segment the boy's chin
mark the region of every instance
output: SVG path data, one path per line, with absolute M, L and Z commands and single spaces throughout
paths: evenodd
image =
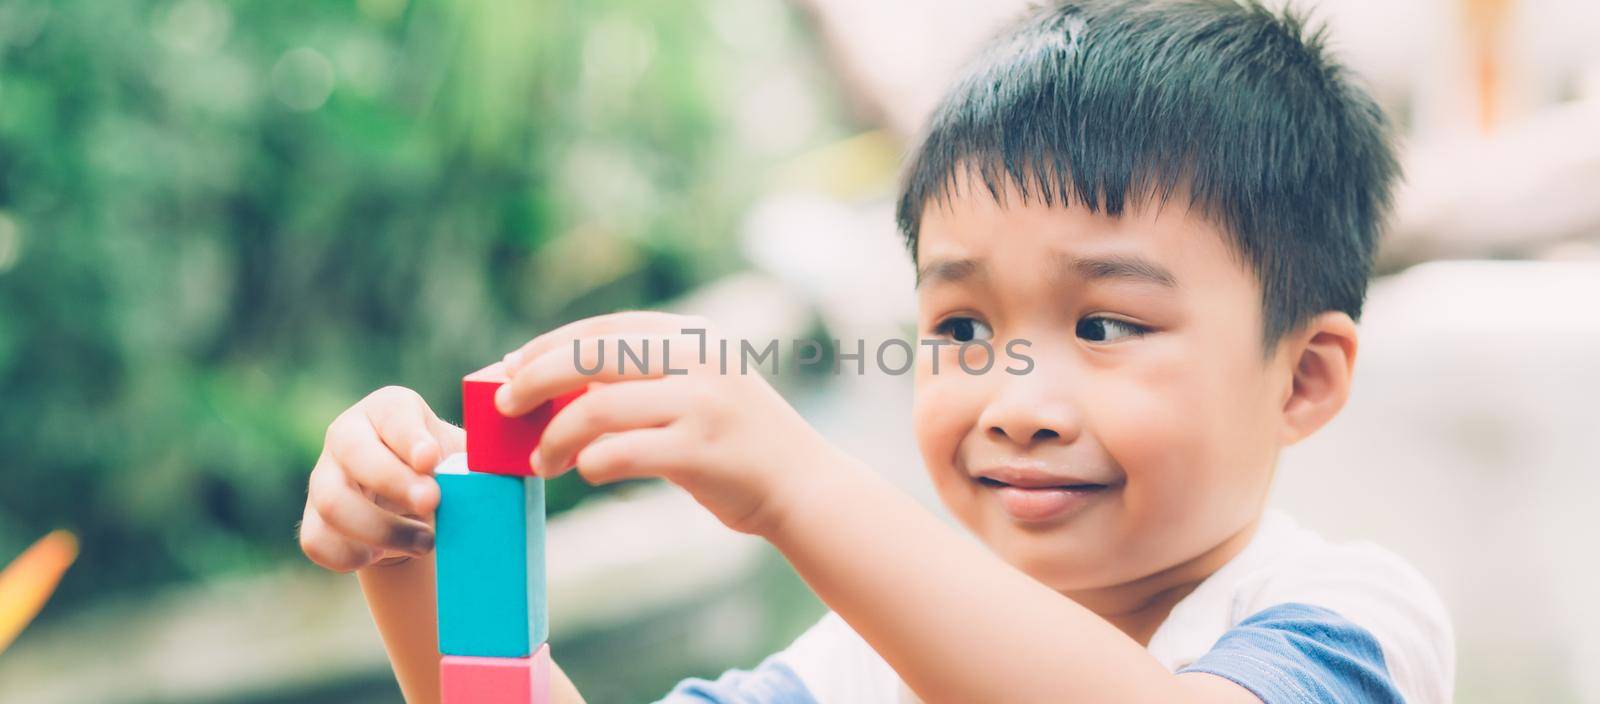
M 1090 591 L 1118 586 L 1122 583 L 1113 573 L 1107 570 L 1102 560 L 1065 559 L 1059 555 L 1043 555 L 1031 552 L 1013 555 L 1002 554 L 1003 558 L 1036 580 L 1054 590 L 1063 593 Z
M 1080 591 L 1114 586 L 1120 581 L 1117 573 L 1125 570 L 1126 554 L 1119 560 L 1115 537 L 1088 525 L 1057 526 L 1047 530 L 1036 526 L 1019 526 L 1001 517 L 992 517 L 983 527 L 974 527 L 979 538 L 1007 562 L 1057 591 Z

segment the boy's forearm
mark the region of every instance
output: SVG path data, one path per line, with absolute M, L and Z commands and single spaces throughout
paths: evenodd
M 358 571 L 358 578 L 407 704 L 433 704 L 439 701 L 439 664 L 433 555 L 429 555 L 392 565 L 374 565 Z
M 433 704 L 440 699 L 439 664 L 434 572 L 434 559 L 431 555 L 388 566 L 373 566 L 358 572 L 358 577 L 406 702 L 410 704 Z M 550 701 L 554 704 L 584 704 L 584 699 L 562 669 L 551 660 Z
M 554 704 L 587 704 L 576 687 L 556 662 L 552 659 L 551 664 L 550 701 Z
M 845 466 L 824 467 L 805 478 L 805 491 L 795 493 L 769 537 L 820 597 L 861 635 L 923 699 L 931 702 L 1006 701 L 1119 700 L 1174 701 L 1181 693 L 1175 678 L 1139 644 L 1091 611 L 1042 585 L 947 525 L 868 468 L 852 462 Z

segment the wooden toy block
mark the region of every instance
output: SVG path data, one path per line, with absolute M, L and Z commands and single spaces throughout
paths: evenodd
M 529 658 L 489 658 L 465 656 L 444 656 L 441 661 L 441 704 L 548 704 L 550 697 L 551 664 L 548 644 L 544 644 Z
M 471 471 L 522 476 L 531 475 L 530 457 L 547 425 L 557 412 L 583 393 L 581 389 L 555 398 L 523 416 L 511 418 L 501 415 L 493 403 L 496 390 L 508 380 L 502 363 L 496 363 L 463 378 L 463 423 L 467 436 L 468 465 Z
M 544 552 L 545 534 L 544 487 L 542 479 L 467 472 L 465 458 L 460 453 L 444 460 L 435 472 L 442 494 L 436 517 L 436 577 L 440 652 L 447 655 L 512 658 L 528 656 L 548 635 Z

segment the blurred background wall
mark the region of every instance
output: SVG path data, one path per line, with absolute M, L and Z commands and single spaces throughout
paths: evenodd
M 637 306 L 705 312 L 742 337 L 884 338 L 906 334 L 913 312 L 910 269 L 889 216 L 899 158 L 946 82 L 974 47 L 1027 3 L 941 0 L 591 0 L 341 0 L 337 2 L 0 0 L 0 474 L 0 563 L 55 527 L 76 532 L 82 553 L 39 618 L 0 658 L 0 702 L 373 702 L 399 699 L 353 579 L 319 572 L 300 556 L 293 536 L 308 473 L 331 417 L 372 389 L 392 382 L 417 388 L 446 418 L 457 418 L 459 376 L 543 329 L 573 318 Z M 1274 500 L 1326 533 L 1385 542 L 1420 566 L 1443 592 L 1457 620 L 1461 701 L 1599 701 L 1600 569 L 1593 566 L 1600 352 L 1600 5 L 1584 0 L 1326 0 L 1300 4 L 1329 25 L 1332 48 L 1365 79 L 1398 123 L 1407 176 L 1367 311 L 1355 395 L 1343 416 L 1285 458 Z M 649 700 L 680 678 L 751 664 L 801 631 L 823 608 L 767 546 L 726 532 L 675 490 L 647 482 L 598 493 L 570 476 L 551 487 L 550 561 L 555 652 L 592 702 Z M 869 374 L 774 380 L 817 426 L 938 511 L 910 439 L 910 378 Z

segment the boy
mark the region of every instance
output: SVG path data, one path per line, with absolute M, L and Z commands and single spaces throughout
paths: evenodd
M 599 381 L 554 419 L 531 463 L 545 477 L 574 467 L 591 482 L 657 475 L 680 485 L 729 526 L 771 540 L 833 612 L 758 668 L 679 684 L 669 701 L 825 702 L 1146 701 L 1150 702 L 1450 701 L 1455 653 L 1447 614 L 1426 581 L 1396 557 L 1374 547 L 1329 544 L 1263 507 L 1279 450 L 1313 432 L 1338 413 L 1348 394 L 1372 253 L 1396 170 L 1380 113 L 1293 19 L 1223 0 L 1166 3 L 1082 2 L 1037 10 L 992 46 L 940 106 L 909 166 L 898 217 L 918 269 L 919 335 L 918 357 L 914 425 L 927 470 L 945 506 L 988 547 L 967 540 L 819 436 L 759 376 L 719 372 L 716 355 L 673 354 L 673 371 L 606 368 L 590 376 L 601 343 L 701 348 L 707 321 L 639 311 L 583 320 L 540 336 L 505 358 L 512 379 L 497 402 L 503 414 L 521 414 L 559 393 Z M 409 701 L 431 701 L 437 689 L 429 525 L 421 520 L 438 501 L 431 467 L 462 444 L 461 431 L 439 420 L 413 392 L 390 388 L 373 394 L 336 419 L 312 478 L 301 543 L 315 562 L 357 572 Z M 1028 367 L 999 361 L 983 374 L 984 354 L 1024 350 Z M 579 699 L 559 675 L 556 698 Z

